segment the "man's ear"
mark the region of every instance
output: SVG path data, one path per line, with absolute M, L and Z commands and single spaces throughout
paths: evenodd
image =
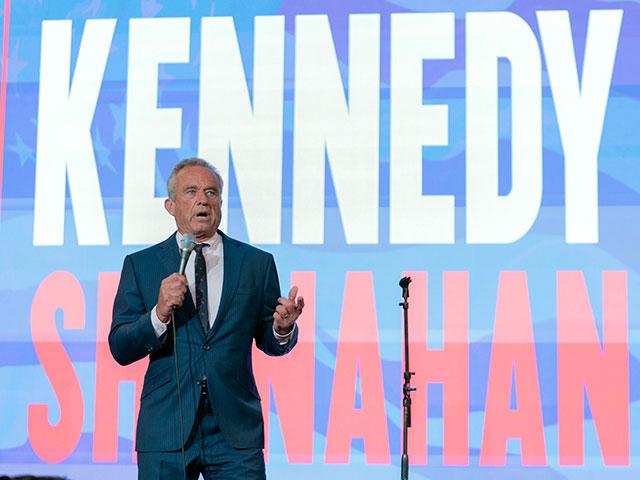
M 171 216 L 176 216 L 174 215 L 175 209 L 175 202 L 170 198 L 166 198 L 164 202 L 164 206 L 167 211 Z

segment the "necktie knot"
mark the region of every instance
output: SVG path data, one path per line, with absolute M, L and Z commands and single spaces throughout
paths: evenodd
M 194 248 L 198 254 L 202 253 L 202 251 L 204 247 L 208 247 L 210 245 L 207 243 L 199 243 L 195 244 Z

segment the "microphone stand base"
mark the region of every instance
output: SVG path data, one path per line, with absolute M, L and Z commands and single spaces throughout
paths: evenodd
M 401 480 L 408 480 L 408 456 L 407 454 L 403 454 L 401 460 Z

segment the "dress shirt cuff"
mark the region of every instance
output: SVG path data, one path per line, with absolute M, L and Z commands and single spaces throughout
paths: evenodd
M 288 333 L 284 335 L 278 333 L 275 328 L 275 325 L 273 325 L 273 333 L 275 338 L 281 346 L 288 344 L 292 337 L 297 327 L 297 323 L 294 323 L 292 330 Z
M 155 332 L 157 338 L 159 338 L 166 332 L 167 328 L 167 324 L 162 322 L 159 318 L 156 311 L 157 305 L 152 309 L 150 316 L 152 325 Z

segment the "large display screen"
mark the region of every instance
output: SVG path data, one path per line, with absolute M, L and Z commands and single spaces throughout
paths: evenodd
M 0 474 L 60 475 L 73 479 L 136 478 L 135 423 L 147 359 L 123 368 L 112 359 L 107 342 L 113 301 L 125 255 L 166 239 L 176 228 L 163 206 L 169 172 L 180 159 L 197 155 L 216 165 L 225 180 L 222 231 L 274 254 L 283 293 L 297 284 L 307 304 L 299 324 L 300 342 L 288 357 L 268 358 L 256 349 L 252 360 L 266 424 L 267 476 L 279 479 L 399 479 L 402 446 L 403 316 L 399 278 L 409 274 L 409 326 L 413 416 L 409 435 L 410 477 L 448 479 L 636 479 L 640 474 L 640 9 L 638 2 L 489 0 L 483 1 L 351 0 L 331 1 L 81 1 L 3 1 L 0 128 Z

